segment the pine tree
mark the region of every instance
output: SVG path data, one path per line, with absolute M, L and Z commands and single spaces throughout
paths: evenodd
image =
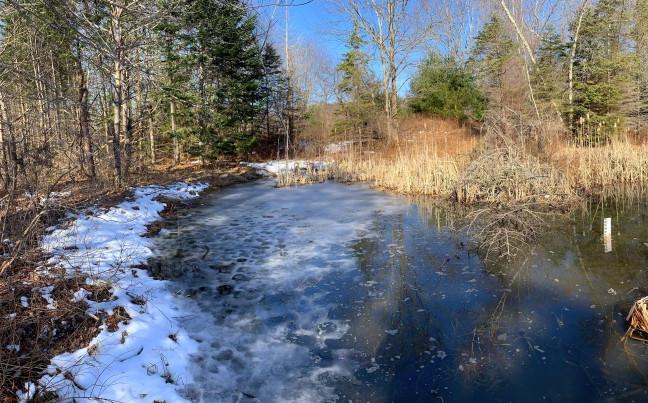
M 365 43 L 359 33 L 358 27 L 355 23 L 353 29 L 349 35 L 347 42 L 348 51 L 343 56 L 336 69 L 341 73 L 341 78 L 337 88 L 340 98 L 340 106 L 337 113 L 342 116 L 334 128 L 335 133 L 344 133 L 347 138 L 350 133 L 362 137 L 365 133 L 370 122 L 375 115 L 378 104 L 378 84 L 373 76 L 369 67 L 369 59 L 362 49 Z
M 551 27 L 542 34 L 542 41 L 539 47 L 536 58 L 537 62 L 533 71 L 532 78 L 532 85 L 535 91 L 535 95 L 543 108 L 549 113 L 561 108 L 567 84 L 564 73 L 567 60 L 567 45 L 563 43 L 558 33 Z
M 450 57 L 445 58 L 432 52 L 419 68 L 412 80 L 411 87 L 412 97 L 409 104 L 412 111 L 420 113 L 426 113 L 436 116 L 461 120 L 470 119 L 482 120 L 485 107 L 485 99 L 481 94 L 471 73 L 454 59 Z
M 237 0 L 199 0 L 186 5 L 186 31 L 190 35 L 187 48 L 188 57 L 197 77 L 197 93 L 199 100 L 195 106 L 196 132 L 200 142 L 191 149 L 193 153 L 210 158 L 215 158 L 225 153 L 246 152 L 255 142 L 253 134 L 254 121 L 260 108 L 259 95 L 263 71 L 260 48 L 255 37 L 255 18 L 249 14 L 245 3 Z
M 493 16 L 489 22 L 484 25 L 475 39 L 475 44 L 468 62 L 472 68 L 480 86 L 487 96 L 491 105 L 499 107 L 503 106 L 506 99 L 507 83 L 505 79 L 507 71 L 510 67 L 510 63 L 514 56 L 515 47 L 514 43 L 506 33 L 501 22 L 497 17 Z
M 157 91 L 165 118 L 163 127 L 164 131 L 171 140 L 173 145 L 173 158 L 176 165 L 180 159 L 183 142 L 196 143 L 195 139 L 191 139 L 192 115 L 193 106 L 198 100 L 197 95 L 191 86 L 192 64 L 186 51 L 187 47 L 190 42 L 190 37 L 184 24 L 183 16 L 172 0 L 164 0 L 161 4 L 164 18 L 157 27 L 158 34 L 157 39 L 161 62 L 161 74 L 160 87 Z
M 627 11 L 623 0 L 600 0 L 595 7 L 586 11 L 581 26 L 581 40 L 576 52 L 575 65 L 575 90 L 574 113 L 577 124 L 576 133 L 586 135 L 589 142 L 599 143 L 609 140 L 611 136 L 619 133 L 630 113 L 628 104 L 634 100 L 632 76 L 637 67 L 634 56 L 627 50 L 624 30 L 629 22 Z
M 269 145 L 274 146 L 281 133 L 280 127 L 280 121 L 287 106 L 286 102 L 287 86 L 287 78 L 285 73 L 282 68 L 282 61 L 276 49 L 270 44 L 266 44 L 263 49 L 262 55 L 263 79 L 260 88 L 260 103 L 263 110 L 261 120 L 261 125 L 264 132 L 264 141 Z

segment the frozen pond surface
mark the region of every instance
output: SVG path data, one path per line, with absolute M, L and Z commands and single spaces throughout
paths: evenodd
M 520 261 L 504 265 L 486 265 L 458 234 L 445 228 L 452 216 L 447 211 L 419 206 L 406 199 L 359 187 L 331 183 L 277 190 L 267 181 L 229 188 L 206 197 L 202 206 L 183 212 L 155 238 L 162 268 L 189 315 L 181 320 L 191 336 L 200 342 L 200 354 L 194 357 L 196 383 L 183 386 L 185 396 L 196 401 L 250 402 L 297 401 L 385 402 L 440 401 L 646 401 L 647 352 L 637 342 L 621 343 L 629 302 L 645 291 L 648 257 L 648 227 L 645 215 L 614 210 L 614 252 L 603 254 L 599 226 L 604 209 L 581 215 L 570 225 L 557 229 Z

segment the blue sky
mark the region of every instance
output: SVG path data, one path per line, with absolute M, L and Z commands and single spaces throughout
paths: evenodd
M 289 17 L 289 42 L 294 43 L 304 41 L 325 51 L 331 58 L 334 63 L 338 63 L 346 49 L 345 44 L 346 37 L 351 28 L 351 23 L 347 17 L 341 15 L 333 9 L 330 0 L 315 0 L 299 6 L 309 0 L 277 0 L 286 1 L 294 5 L 288 7 Z M 271 5 L 260 10 L 267 20 L 274 20 L 273 35 L 276 44 L 283 48 L 285 19 L 285 7 Z M 415 66 L 410 66 L 399 75 L 399 93 L 405 96 L 409 89 L 409 79 L 415 70 Z M 375 57 L 371 66 L 377 77 L 381 76 L 381 68 Z M 413 54 L 413 59 L 421 59 L 427 51 L 423 49 Z M 410 6 L 415 13 L 418 2 L 412 1 Z M 270 0 L 255 0 L 267 4 L 272 4 Z M 438 42 L 436 46 L 442 46 Z
M 289 7 L 289 34 L 291 42 L 300 38 L 303 38 L 314 44 L 322 46 L 337 60 L 344 52 L 344 48 L 343 39 L 339 35 L 335 35 L 335 31 L 348 30 L 349 24 L 342 20 L 332 11 L 329 3 L 325 0 L 313 0 L 312 2 L 302 5 Z M 283 35 L 284 31 L 285 11 L 282 7 L 276 10 L 277 25 L 275 29 L 277 34 Z M 294 0 L 298 5 L 301 0 Z
M 291 43 L 304 41 L 323 49 L 331 58 L 333 63 L 338 63 L 346 49 L 345 45 L 346 37 L 351 28 L 351 23 L 345 16 L 341 16 L 333 10 L 330 2 L 326 0 L 314 0 L 307 4 L 288 7 L 289 19 L 289 39 Z M 264 10 L 264 14 L 269 18 L 274 12 L 274 38 L 277 43 L 283 45 L 285 20 L 285 7 L 269 7 Z M 372 67 L 378 78 L 380 75 L 380 64 L 374 59 Z M 398 81 L 405 82 L 410 74 L 403 73 Z M 408 85 L 404 85 L 400 90 L 403 96 L 408 90 Z M 298 4 L 308 0 L 288 0 Z

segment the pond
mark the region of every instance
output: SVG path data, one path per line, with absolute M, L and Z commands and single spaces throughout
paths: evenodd
M 205 197 L 201 206 L 183 211 L 160 232 L 155 241 L 163 272 L 184 308 L 192 314 L 180 319 L 192 337 L 200 342 L 200 354 L 193 357 L 195 382 L 183 386 L 183 393 L 192 400 L 209 402 L 336 401 L 350 402 L 479 401 L 645 401 L 648 397 L 648 351 L 637 341 L 620 342 L 626 328 L 625 316 L 632 301 L 646 291 L 648 259 L 648 218 L 639 207 L 592 205 L 574 214 L 573 219 L 555 224 L 549 234 L 511 262 L 485 263 L 462 232 L 454 230 L 454 212 L 375 191 L 365 186 L 328 183 L 277 190 L 269 180 L 232 187 Z M 613 217 L 612 252 L 605 253 L 601 235 L 602 217 Z

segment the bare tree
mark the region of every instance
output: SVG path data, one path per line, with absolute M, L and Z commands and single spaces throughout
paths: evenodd
M 399 76 L 411 64 L 413 55 L 419 47 L 432 37 L 434 22 L 426 17 L 427 13 L 422 13 L 418 6 L 423 7 L 424 3 L 414 4 L 407 0 L 337 0 L 336 7 L 356 23 L 367 37 L 378 56 L 382 72 L 382 83 L 384 94 L 384 109 L 387 119 L 387 131 L 389 137 L 394 137 L 392 120 L 396 117 L 398 109 Z
M 480 16 L 483 10 L 471 0 L 428 0 L 428 9 L 432 16 L 439 19 L 439 24 L 435 24 L 435 36 L 434 51 L 444 50 L 452 57 L 458 60 L 466 60 L 469 52 L 472 46 L 472 42 L 478 28 Z

